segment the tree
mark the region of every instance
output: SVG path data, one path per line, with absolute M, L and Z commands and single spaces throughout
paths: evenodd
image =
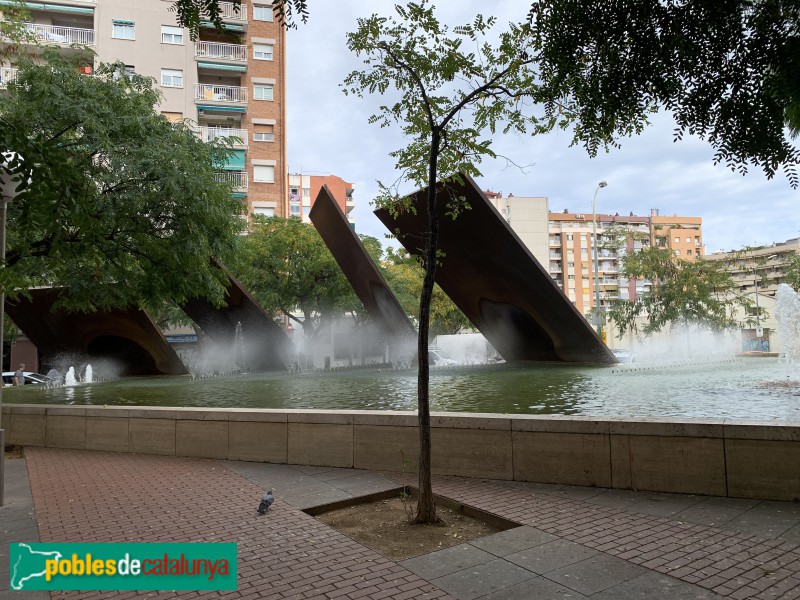
M 345 311 L 355 312 L 360 306 L 349 284 L 316 229 L 297 218 L 284 219 L 279 217 L 257 219 L 249 234 L 241 239 L 239 261 L 234 268 L 236 275 L 268 312 L 284 315 L 302 326 L 307 345 L 315 338 L 323 327 Z M 298 310 L 302 317 L 295 315 Z
M 800 254 L 793 253 L 788 258 L 784 266 L 785 276 L 785 282 L 792 287 L 795 291 L 800 290 Z
M 749 308 L 753 301 L 742 293 L 722 264 L 697 258 L 694 262 L 676 258 L 668 248 L 648 247 L 639 252 L 626 255 L 623 260 L 623 272 L 625 277 L 649 280 L 652 284 L 650 290 L 637 295 L 634 301 L 612 300 L 609 316 L 617 325 L 620 337 L 628 330 L 639 332 L 641 317 L 646 318 L 646 324 L 640 329 L 645 336 L 661 330 L 667 326 L 694 324 L 716 330 L 721 330 L 738 325 L 735 316 L 737 307 Z
M 478 165 L 484 156 L 493 156 L 490 137 L 501 127 L 503 132 L 524 132 L 530 127 L 539 128 L 539 121 L 526 115 L 525 108 L 537 89 L 535 74 L 531 68 L 532 59 L 527 52 L 530 43 L 527 25 L 511 25 L 507 32 L 500 33 L 494 46 L 487 40 L 496 19 L 477 16 L 472 23 L 454 28 L 452 33 L 436 19 L 432 8 L 424 2 L 394 6 L 401 21 L 376 15 L 358 20 L 358 30 L 347 35 L 347 48 L 364 58 L 365 70 L 351 72 L 344 81 L 344 92 L 361 97 L 365 94 L 398 94 L 369 119 L 384 128 L 397 122 L 410 141 L 408 146 L 392 153 L 403 180 L 427 189 L 428 232 L 424 244 L 424 278 L 419 302 L 418 369 L 418 415 L 420 439 L 419 498 L 415 522 L 432 523 L 437 521 L 431 486 L 428 346 L 431 304 L 437 260 L 438 224 L 437 203 L 445 203 L 454 217 L 460 209 L 458 199 L 436 196 L 437 183 L 457 179 L 461 173 L 479 176 Z M 400 199 L 394 190 L 381 184 L 383 195 L 378 202 L 393 211 L 410 210 L 409 201 Z
M 616 136 L 642 132 L 651 114 L 661 107 L 672 112 L 676 121 L 675 140 L 689 132 L 709 141 L 715 151 L 714 161 L 745 174 L 750 164 L 761 167 L 769 179 L 782 166 L 793 188 L 798 186 L 799 149 L 787 138 L 800 130 L 800 4 L 795 0 L 730 0 L 723 2 L 656 0 L 587 1 L 535 0 L 529 16 L 537 39 L 544 91 L 550 99 L 548 110 L 551 115 L 568 114 L 577 119 L 573 143 L 582 143 L 593 157 L 600 147 L 617 146 Z
M 154 110 L 161 97 L 150 79 L 137 75 L 125 76 L 123 65 L 100 65 L 92 78 L 79 74 L 76 63 L 54 51 L 47 51 L 44 65 L 22 59 L 16 78 L 0 98 L 0 147 L 19 153 L 10 169 L 23 179 L 16 199 L 9 204 L 6 268 L 0 270 L 0 284 L 10 296 L 35 285 L 65 286 L 70 290 L 64 306 L 86 310 L 152 303 L 167 299 L 181 302 L 200 293 L 221 301 L 228 278 L 212 265 L 212 258 L 226 261 L 235 247 L 235 239 L 242 227 L 240 203 L 231 196 L 231 186 L 216 182 L 214 167 L 226 161 L 228 150 L 220 145 L 203 143 L 186 123 L 172 123 Z

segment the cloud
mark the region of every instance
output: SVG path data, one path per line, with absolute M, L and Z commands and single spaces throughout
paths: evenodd
M 650 125 L 641 136 L 621 140 L 622 147 L 590 158 L 581 146 L 570 147 L 571 136 L 567 131 L 540 136 L 499 135 L 493 140 L 495 151 L 527 168 L 511 167 L 505 158 L 482 163 L 479 186 L 520 196 L 548 196 L 551 210 L 589 211 L 597 182 L 607 180 L 609 185 L 598 194 L 598 212 L 647 214 L 652 207 L 668 215 L 701 216 L 704 223 L 704 240 L 709 250 L 738 248 L 748 244 L 766 244 L 800 236 L 800 193 L 791 189 L 782 173 L 769 182 L 760 170 L 754 168 L 745 178 L 721 165 L 713 165 L 713 149 L 704 141 L 691 136 L 674 143 L 672 117 L 663 113 L 654 116 Z M 342 0 L 335 3 L 319 2 L 312 5 L 309 23 L 288 33 L 287 68 L 288 159 L 290 172 L 332 173 L 356 184 L 354 217 L 358 231 L 383 239 L 386 229 L 372 214 L 370 203 L 377 193 L 376 181 L 393 182 L 398 176 L 389 153 L 404 143 L 398 127 L 382 128 L 368 123 L 368 118 L 386 98 L 345 96 L 340 86 L 348 72 L 362 67 L 361 61 L 346 49 L 346 33 L 357 29 L 356 19 L 373 14 L 394 15 L 393 2 L 381 0 L 365 3 L 360 0 Z M 438 13 L 450 26 L 467 22 L 480 12 L 489 12 L 485 3 L 472 0 L 444 4 Z M 524 20 L 528 7 L 525 3 L 507 2 L 491 6 L 500 26 L 511 20 Z

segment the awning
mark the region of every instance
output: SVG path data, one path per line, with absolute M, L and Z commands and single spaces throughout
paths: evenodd
M 223 30 L 240 32 L 244 32 L 244 26 L 237 24 L 231 24 L 223 23 L 222 28 Z M 201 21 L 200 26 L 206 28 L 216 28 L 212 22 L 208 21 Z
M 197 63 L 198 68 L 212 69 L 219 70 L 225 70 L 241 72 L 246 72 L 246 66 L 242 65 L 236 65 L 224 64 L 201 62 Z
M 199 111 L 230 112 L 245 113 L 247 108 L 243 107 L 222 106 L 214 105 L 197 105 L 198 112 Z

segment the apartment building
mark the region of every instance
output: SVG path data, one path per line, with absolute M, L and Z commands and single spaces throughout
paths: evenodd
M 289 174 L 289 216 L 301 217 L 303 222 L 310 223 L 309 213 L 312 206 L 323 185 L 327 185 L 331 193 L 350 224 L 351 228 L 355 228 L 355 222 L 350 214 L 354 207 L 354 184 L 350 183 L 335 175 L 315 175 Z
M 582 313 L 588 316 L 595 304 L 594 248 L 591 213 L 549 212 L 547 197 L 517 197 L 511 194 L 504 198 L 501 192 L 484 191 L 488 199 L 559 286 Z M 650 288 L 652 282 L 621 277 L 621 259 L 626 255 L 651 245 L 670 249 L 676 257 L 692 261 L 705 254 L 702 238 L 702 219 L 698 217 L 664 216 L 654 208 L 648 216 L 596 214 L 598 279 L 601 307 L 612 298 L 632 300 Z
M 196 125 L 198 133 L 207 142 L 222 136 L 239 138 L 233 154 L 219 172 L 220 179 L 234 182 L 235 196 L 241 198 L 248 214 L 258 213 L 288 216 L 289 208 L 286 174 L 285 30 L 273 17 L 271 1 L 242 3 L 238 12 L 232 3 L 221 2 L 225 30 L 220 33 L 208 22 L 202 27 L 197 41 L 190 41 L 187 29 L 177 26 L 171 0 L 54 0 L 46 3 L 32 2 L 27 5 L 31 15 L 30 29 L 41 43 L 60 46 L 69 53 L 71 44 L 83 44 L 95 51 L 99 62 L 124 62 L 126 70 L 154 78 L 164 98 L 158 109 L 170 120 L 187 120 Z M 13 77 L 13 71 L 6 67 L 0 74 L 2 80 Z
M 662 216 L 654 209 L 649 216 L 596 214 L 597 278 L 601 308 L 611 299 L 633 300 L 651 288 L 651 281 L 625 278 L 621 272 L 623 257 L 650 245 L 668 248 L 678 257 L 692 261 L 705 253 L 702 241 L 702 218 L 696 217 Z M 572 213 L 565 211 L 561 213 L 549 213 L 549 248 L 547 264 L 551 275 L 583 314 L 588 314 L 595 305 L 595 291 L 593 217 L 592 213 Z
M 778 352 L 782 351 L 779 337 L 775 333 L 778 327 L 775 298 L 778 286 L 786 280 L 786 267 L 790 259 L 800 252 L 800 237 L 785 242 L 731 252 L 721 252 L 708 255 L 707 260 L 722 263 L 742 292 L 752 298 L 754 304 L 748 311 L 737 316 L 739 321 L 745 323 L 741 331 L 743 351 L 756 350 Z

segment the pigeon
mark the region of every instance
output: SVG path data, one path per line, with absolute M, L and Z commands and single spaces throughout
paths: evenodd
M 269 490 L 262 496 L 261 501 L 257 510 L 258 513 L 264 515 L 269 509 L 269 508 L 273 503 L 275 499 L 271 490 Z

